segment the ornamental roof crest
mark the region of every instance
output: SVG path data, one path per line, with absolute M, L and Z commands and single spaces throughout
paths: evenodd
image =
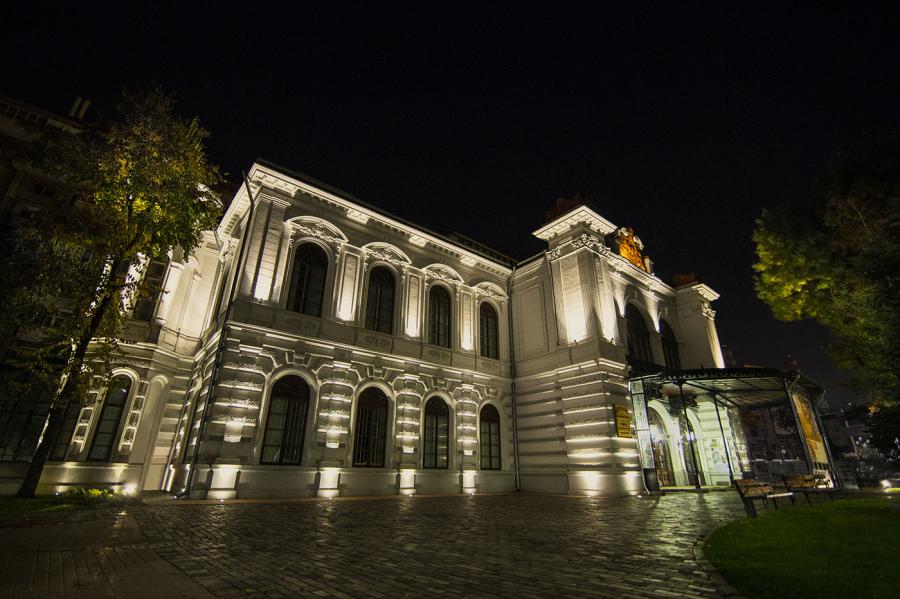
M 646 272 L 650 272 L 646 263 L 647 256 L 643 254 L 644 246 L 639 237 L 635 236 L 632 228 L 628 227 L 622 227 L 617 230 L 616 239 L 618 245 L 619 255 L 626 259 L 635 266 Z

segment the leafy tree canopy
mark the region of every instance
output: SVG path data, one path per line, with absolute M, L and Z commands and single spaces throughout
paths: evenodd
M 215 191 L 223 182 L 218 168 L 208 162 L 203 145 L 209 134 L 195 119 L 183 119 L 175 114 L 173 97 L 156 88 L 146 91 L 123 91 L 116 118 L 88 125 L 80 133 L 51 129 L 42 131 L 28 166 L 59 183 L 61 202 L 52 210 L 21 216 L 8 242 L 14 250 L 6 259 L 9 267 L 0 304 L 0 329 L 11 348 L 0 352 L 7 373 L 16 370 L 23 384 L 40 380 L 44 392 L 53 387 L 52 408 L 45 438 L 53 439 L 61 423 L 62 410 L 71 401 L 83 401 L 85 389 L 97 385 L 96 375 L 104 375 L 121 326 L 142 288 L 142 272 L 151 258 L 164 256 L 175 247 L 189 253 L 198 243 L 202 231 L 214 228 L 222 211 Z M 49 447 L 41 442 L 20 495 L 32 495 Z M 62 311 L 66 318 L 55 318 Z
M 872 140 L 864 151 L 837 155 L 831 160 L 815 191 L 808 200 L 780 204 L 764 212 L 753 235 L 758 258 L 755 281 L 758 296 L 771 307 L 776 317 L 786 321 L 814 319 L 834 334 L 830 352 L 837 365 L 850 371 L 854 385 L 869 392 L 877 402 L 892 403 L 900 386 L 900 211 L 900 136 L 891 133 Z

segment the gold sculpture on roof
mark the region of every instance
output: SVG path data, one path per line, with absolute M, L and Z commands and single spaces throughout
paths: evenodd
M 619 255 L 626 259 L 631 263 L 642 270 L 649 272 L 643 251 L 644 247 L 642 242 L 639 237 L 635 236 L 632 228 L 628 227 L 621 227 L 618 231 L 618 236 Z

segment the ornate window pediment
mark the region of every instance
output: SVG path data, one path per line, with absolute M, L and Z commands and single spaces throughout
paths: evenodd
M 374 242 L 364 245 L 362 249 L 366 251 L 367 260 L 380 260 L 398 266 L 406 266 L 412 263 L 411 259 L 400 249 L 388 243 L 382 242 Z
M 315 237 L 324 241 L 330 244 L 348 242 L 347 238 L 340 229 L 331 223 L 321 218 L 309 216 L 299 216 L 286 221 L 285 225 L 291 227 L 294 235 L 299 234 L 302 236 Z
M 497 284 L 488 281 L 484 281 L 475 285 L 476 292 L 480 294 L 496 300 L 504 300 L 508 299 L 506 292 Z
M 439 279 L 449 283 L 464 283 L 463 279 L 457 271 L 446 265 L 438 263 L 434 263 L 424 268 L 427 278 Z

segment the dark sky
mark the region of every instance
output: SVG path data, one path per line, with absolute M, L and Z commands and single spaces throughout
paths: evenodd
M 459 231 L 520 259 L 543 249 L 531 234 L 558 196 L 592 195 L 600 212 L 614 223 L 635 227 L 665 281 L 675 272 L 695 271 L 723 296 L 715 305 L 720 337 L 740 362 L 781 367 L 787 353 L 794 355 L 803 371 L 826 386 L 831 400 L 851 398 L 822 351 L 828 336 L 813 323 L 779 323 L 753 293 L 753 223 L 766 205 L 807 194 L 829 153 L 856 144 L 867 130 L 900 126 L 900 20 L 897 9 L 866 2 L 836 9 L 752 3 L 710 9 L 717 3 L 658 3 L 637 12 L 621 7 L 584 13 L 558 2 L 534 13 L 454 5 L 453 12 L 410 3 L 406 10 L 351 4 L 324 15 L 319 2 L 290 8 L 246 3 L 209 3 L 205 10 L 159 5 L 140 10 L 121 2 L 105 8 L 89 3 L 30 8 L 26 15 L 6 6 L 2 50 L 5 94 L 65 113 L 76 95 L 92 99 L 96 111 L 109 112 L 121 87 L 158 83 L 177 94 L 183 115 L 198 115 L 212 134 L 209 153 L 235 180 L 257 155 L 326 181 L 386 210 L 439 231 Z

